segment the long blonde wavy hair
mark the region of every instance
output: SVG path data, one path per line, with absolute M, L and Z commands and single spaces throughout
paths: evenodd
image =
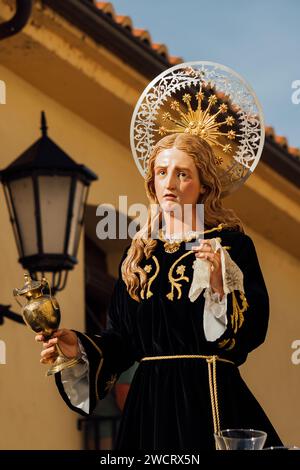
M 148 260 L 157 245 L 157 240 L 151 238 L 151 214 L 150 210 L 151 204 L 158 204 L 158 200 L 155 193 L 154 174 L 155 161 L 158 154 L 165 149 L 175 148 L 184 152 L 192 158 L 198 170 L 199 179 L 201 184 L 205 190 L 204 194 L 199 194 L 199 200 L 196 202 L 204 204 L 204 215 L 205 229 L 213 228 L 221 223 L 226 224 L 226 228 L 243 232 L 243 228 L 242 223 L 233 210 L 223 207 L 220 197 L 221 191 L 221 186 L 217 174 L 214 154 L 210 146 L 202 139 L 197 136 L 181 133 L 176 133 L 162 138 L 154 147 L 148 162 L 148 169 L 145 181 L 146 192 L 149 202 L 147 222 L 133 238 L 131 244 L 121 268 L 122 277 L 127 287 L 127 291 L 134 300 L 140 301 L 139 292 L 145 285 L 147 281 L 147 276 L 144 270 L 140 267 L 140 263 L 144 257 Z M 160 224 L 162 219 L 160 210 Z

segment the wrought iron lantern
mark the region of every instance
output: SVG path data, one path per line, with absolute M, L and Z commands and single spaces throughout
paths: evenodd
M 32 277 L 36 279 L 37 273 L 52 273 L 52 281 L 51 286 L 54 291 L 60 291 L 65 287 L 68 273 L 77 262 L 77 253 L 83 221 L 84 210 L 89 188 L 91 182 L 97 179 L 97 175 L 85 166 L 77 163 L 69 156 L 52 140 L 48 137 L 45 113 L 41 114 L 41 126 L 42 136 L 5 169 L 0 172 L 2 182 L 19 254 L 19 261 L 25 269 L 29 271 Z

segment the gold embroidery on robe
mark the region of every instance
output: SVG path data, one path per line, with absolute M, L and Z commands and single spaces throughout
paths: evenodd
M 218 343 L 218 345 L 220 348 L 224 348 L 226 350 L 230 350 L 234 348 L 236 341 L 235 343 L 235 339 L 231 338 L 227 339 L 225 339 L 222 341 Z
M 147 299 L 151 297 L 153 294 L 153 293 L 150 289 L 151 285 L 157 276 L 160 270 L 160 267 L 157 259 L 154 255 L 150 258 L 152 258 L 155 264 L 156 269 L 154 275 L 147 280 L 147 283 L 143 289 L 142 289 L 140 294 L 142 299 L 144 300 L 145 298 L 145 289 L 147 289 L 146 296 Z M 147 274 L 151 272 L 152 270 L 152 266 L 150 265 L 146 265 L 144 268 L 144 270 Z
M 239 291 L 240 297 L 241 302 L 242 300 L 242 306 L 240 307 L 235 294 L 235 290 L 232 293 L 232 303 L 233 311 L 231 315 L 231 325 L 234 332 L 235 333 L 240 329 L 244 321 L 244 313 L 247 309 L 249 306 L 246 298 L 243 292 Z
M 182 294 L 181 290 L 182 284 L 178 281 L 184 281 L 189 282 L 189 278 L 186 276 L 184 276 L 184 274 L 186 266 L 182 265 L 177 266 L 180 261 L 187 256 L 194 253 L 193 251 L 189 251 L 183 255 L 176 260 L 171 267 L 169 271 L 168 276 L 169 281 L 171 284 L 171 290 L 166 296 L 169 300 L 173 301 L 174 299 L 174 288 L 176 289 L 178 294 L 177 299 L 180 299 Z M 180 276 L 176 278 L 173 275 L 174 270 L 177 265 L 176 274 Z
M 117 374 L 112 374 L 109 380 L 106 382 L 105 391 L 110 391 L 114 385 L 117 379 Z

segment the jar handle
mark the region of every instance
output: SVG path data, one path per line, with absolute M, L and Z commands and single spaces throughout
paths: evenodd
M 17 298 L 20 294 L 19 295 L 20 290 L 16 288 L 14 288 L 13 291 L 13 296 L 14 296 L 16 301 L 22 309 L 25 307 L 25 303 L 23 306 L 22 304 Z

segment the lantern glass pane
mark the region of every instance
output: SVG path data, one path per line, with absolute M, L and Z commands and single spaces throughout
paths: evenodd
M 71 222 L 70 231 L 70 236 L 69 240 L 67 253 L 72 256 L 76 257 L 77 253 L 78 245 L 82 226 L 82 222 L 84 210 L 85 199 L 87 188 L 81 181 L 77 181 L 76 186 L 74 197 L 73 212 L 73 217 Z
M 24 251 L 24 256 L 30 256 L 38 253 L 37 236 L 35 211 L 35 207 L 33 185 L 33 181 L 31 177 L 24 177 L 10 182 L 9 184 L 11 192 L 11 201 L 15 212 L 15 216 L 17 220 Z
M 43 250 L 45 254 L 53 253 L 59 254 L 64 252 L 64 246 L 66 231 L 70 193 L 71 177 L 67 176 L 38 176 L 39 184 L 40 212 L 41 212 L 41 224 L 43 244 Z
M 9 213 L 10 221 L 11 221 L 14 234 L 16 242 L 18 253 L 20 257 L 23 257 L 23 253 L 20 241 L 20 238 L 19 233 L 17 228 L 16 219 L 13 209 L 11 197 L 10 196 L 9 185 L 5 184 L 3 187 Z

